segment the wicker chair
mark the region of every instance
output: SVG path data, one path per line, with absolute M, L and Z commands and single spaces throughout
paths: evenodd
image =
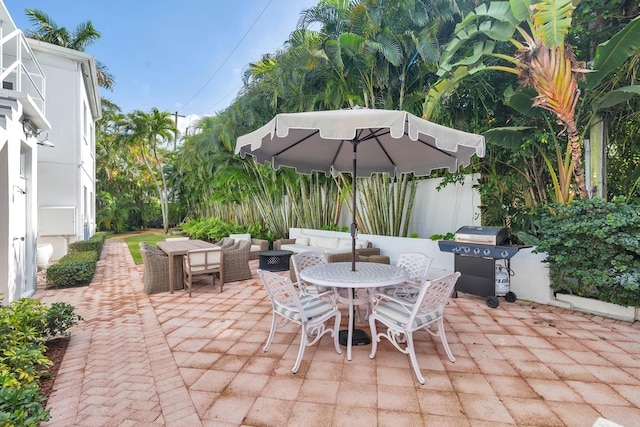
M 237 241 L 230 247 L 225 249 L 223 245 L 224 257 L 224 276 L 223 283 L 250 279 L 252 276 L 249 265 L 251 242 L 247 241 Z
M 162 251 L 152 246 L 145 242 L 140 242 L 139 246 L 143 261 L 144 270 L 143 271 L 143 281 L 144 285 L 143 290 L 145 294 L 150 294 L 169 291 L 169 279 L 168 256 Z

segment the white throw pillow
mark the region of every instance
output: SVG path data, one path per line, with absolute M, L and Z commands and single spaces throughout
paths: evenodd
M 369 241 L 362 239 L 356 239 L 356 249 L 363 249 L 368 247 Z
M 338 246 L 340 238 L 326 237 L 317 237 L 316 240 L 316 245 L 313 246 L 316 246 L 321 247 L 327 249 L 336 249 Z
M 352 246 L 352 240 L 350 239 L 340 239 L 337 249 L 347 248 L 351 248 Z
M 295 240 L 295 244 L 298 245 L 303 245 L 308 246 L 309 244 L 309 238 L 307 237 L 297 237 Z
M 230 233 L 229 238 L 236 240 L 240 240 L 251 241 L 251 234 L 231 234 Z

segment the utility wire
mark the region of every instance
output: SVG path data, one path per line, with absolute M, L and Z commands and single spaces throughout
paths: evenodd
M 214 103 L 203 110 L 202 111 L 199 115 L 204 115 L 210 110 L 217 105 L 221 103 L 225 100 L 231 95 L 238 92 L 243 85 L 241 84 L 233 89 L 224 96 Z
M 258 21 L 262 16 L 273 0 L 269 0 L 265 6 L 257 17 L 236 45 L 219 66 L 204 84 L 192 97 L 187 103 L 183 105 L 183 109 L 191 103 L 205 88 L 218 73 L 236 51 L 252 29 Z

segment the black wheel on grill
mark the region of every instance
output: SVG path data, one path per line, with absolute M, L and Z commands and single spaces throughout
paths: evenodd
M 505 301 L 512 303 L 516 301 L 517 299 L 517 297 L 515 293 L 510 291 L 506 293 L 505 297 Z
M 487 306 L 491 308 L 495 308 L 499 306 L 499 301 L 497 297 L 495 296 L 490 296 L 486 297 L 486 302 Z

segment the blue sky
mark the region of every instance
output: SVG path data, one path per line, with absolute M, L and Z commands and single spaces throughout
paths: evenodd
M 32 27 L 24 12 L 25 8 L 39 9 L 48 14 L 59 27 L 74 29 L 78 23 L 90 20 L 103 37 L 86 50 L 107 66 L 116 79 L 116 86 L 113 93 L 101 88 L 101 95 L 119 105 L 125 113 L 138 109 L 148 112 L 152 107 L 182 115 L 212 115 L 228 106 L 241 86 L 243 69 L 251 62 L 258 60 L 262 54 L 274 52 L 281 47 L 295 27 L 302 11 L 316 5 L 319 0 L 250 0 L 236 1 L 214 0 L 138 0 L 101 2 L 93 0 L 3 0 L 17 27 L 24 31 Z

